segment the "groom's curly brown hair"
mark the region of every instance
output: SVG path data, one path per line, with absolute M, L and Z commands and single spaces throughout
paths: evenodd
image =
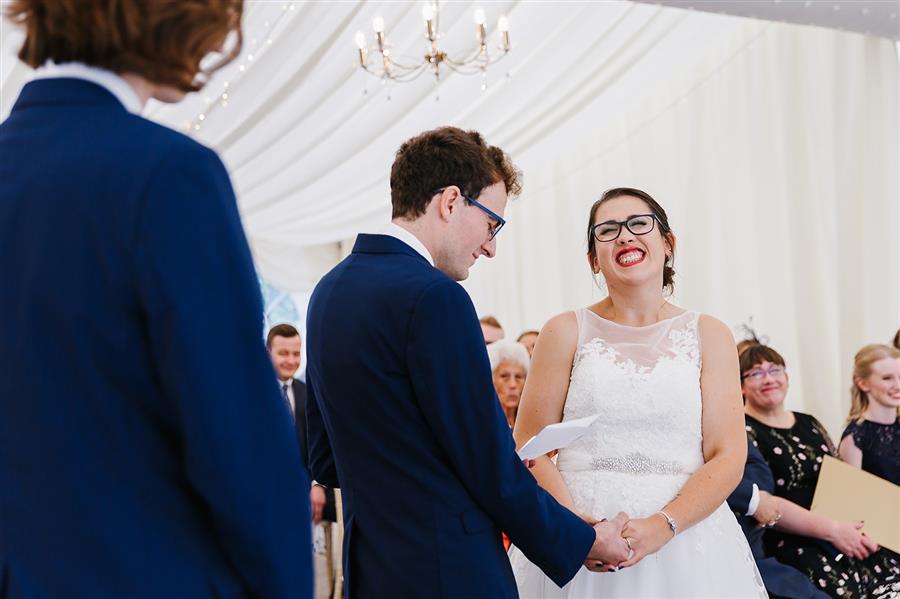
M 505 185 L 508 196 L 517 196 L 521 191 L 521 174 L 508 157 L 499 147 L 487 145 L 480 133 L 447 126 L 425 132 L 403 143 L 396 154 L 390 177 L 392 208 L 392 218 L 402 217 L 412 219 L 422 215 L 438 189 L 452 185 L 458 186 L 463 194 L 477 198 L 484 188 L 502 181 Z

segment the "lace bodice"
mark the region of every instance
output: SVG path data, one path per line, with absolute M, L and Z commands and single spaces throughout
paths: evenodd
M 641 491 L 646 509 L 656 510 L 673 497 L 685 480 L 703 464 L 701 423 L 700 350 L 697 313 L 691 311 L 646 327 L 625 326 L 603 319 L 587 308 L 576 311 L 579 335 L 563 417 L 564 421 L 601 413 L 589 433 L 559 453 L 557 465 L 567 480 L 577 506 L 590 511 L 611 507 L 596 505 L 589 478 L 597 481 L 596 475 L 619 473 L 629 478 L 628 488 Z

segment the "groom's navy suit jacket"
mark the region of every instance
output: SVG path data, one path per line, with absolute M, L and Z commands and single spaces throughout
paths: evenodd
M 491 371 L 476 313 L 467 292 L 399 239 L 380 235 L 359 235 L 352 254 L 323 278 L 311 297 L 307 319 L 308 411 L 312 476 L 318 481 L 342 488 L 345 517 L 345 586 L 349 597 L 438 597 L 495 598 L 516 596 L 515 583 L 501 537 L 501 530 L 561 587 L 577 573 L 595 538 L 593 529 L 543 491 L 517 457 L 512 437 L 493 388 Z
M 726 501 L 733 511 L 747 539 L 766 588 L 771 597 L 797 599 L 827 599 L 827 595 L 815 588 L 808 578 L 800 571 L 771 557 L 766 557 L 764 553 L 763 538 L 766 529 L 759 526 L 755 518 L 746 515 L 751 501 L 753 484 L 757 484 L 758 490 L 770 493 L 774 492 L 774 479 L 770 468 L 758 448 L 748 440 L 748 449 L 743 478 L 736 489 Z
M 181 134 L 129 113 L 105 88 L 76 78 L 36 80 L 25 86 L 8 119 L 0 125 L 0 495 L 0 599 L 103 598 L 309 597 L 312 591 L 308 477 L 298 455 L 295 432 L 263 344 L 261 297 L 228 176 L 215 153 Z

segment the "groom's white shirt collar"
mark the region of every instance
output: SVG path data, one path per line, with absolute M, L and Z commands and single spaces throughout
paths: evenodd
M 396 224 L 392 222 L 383 229 L 382 234 L 393 237 L 405 243 L 421 255 L 433 266 L 435 265 L 432 256 L 424 244 L 412 233 Z
M 130 112 L 138 115 L 143 111 L 139 97 L 127 82 L 120 76 L 110 71 L 77 62 L 68 62 L 59 64 L 49 61 L 34 72 L 31 80 L 55 78 L 74 78 L 89 81 L 104 88 L 116 97 L 121 104 Z

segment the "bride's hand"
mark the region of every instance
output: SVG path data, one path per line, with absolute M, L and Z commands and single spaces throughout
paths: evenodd
M 655 553 L 667 543 L 674 535 L 666 520 L 658 514 L 645 518 L 630 520 L 623 529 L 622 534 L 633 553 L 627 560 L 619 564 L 619 567 L 629 567 L 635 565 L 648 555 Z

